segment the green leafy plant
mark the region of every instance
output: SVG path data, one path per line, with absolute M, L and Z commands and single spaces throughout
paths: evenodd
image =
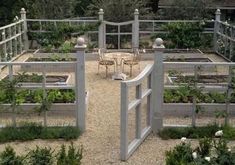
M 0 153 L 0 164 L 3 165 L 24 165 L 24 160 L 25 158 L 21 156 L 17 156 L 14 150 L 11 146 L 6 146 L 4 151 Z
M 57 165 L 80 165 L 81 163 L 81 161 L 83 154 L 82 155 L 83 148 L 81 147 L 77 149 L 74 147 L 73 143 L 71 143 L 68 149 L 68 151 L 66 151 L 65 145 L 62 145 L 59 152 L 58 151 L 57 160 Z
M 16 112 L 17 108 L 24 100 L 19 93 L 20 93 L 20 86 L 19 82 L 23 81 L 19 78 L 20 79 L 12 79 L 8 78 L 10 79 L 2 79 L 0 82 L 0 84 L 1 94 L 5 96 L 1 97 L 0 103 L 8 102 L 11 106 L 10 107 L 13 114 L 12 117 L 12 121 L 14 126 L 16 126 Z
M 190 144 L 188 143 L 183 143 L 179 145 L 178 145 L 171 151 L 167 151 L 166 154 L 166 165 L 185 165 L 189 162 L 192 162 L 193 161 L 192 152 L 193 152 Z
M 24 164 L 31 165 L 55 165 L 53 164 L 62 165 L 81 165 L 81 161 L 83 156 L 83 147 L 75 147 L 72 142 L 68 147 L 68 150 L 66 150 L 66 146 L 65 145 L 61 145 L 60 151 L 56 152 L 49 147 L 42 147 L 36 146 L 36 148 L 34 149 L 30 149 L 28 153 L 25 155 L 17 156 L 15 151 L 14 150 L 11 146 L 6 146 L 4 152 L 3 150 L 0 154 L 0 164 L 3 165 L 26 165 Z
M 192 23 L 180 22 L 177 22 L 173 23 L 169 23 L 165 25 L 162 26 L 162 29 L 167 31 L 169 32 L 166 37 L 171 41 L 167 43 L 171 44 L 169 46 L 169 47 L 180 48 L 196 48 L 200 47 L 200 37 L 203 30 L 203 24 L 202 22 Z
M 219 126 L 216 124 L 212 124 L 214 125 L 209 125 L 202 127 L 178 127 L 164 128 L 160 131 L 159 131 L 158 135 L 163 139 L 178 139 L 182 137 L 192 138 L 196 138 L 211 137 L 213 136 L 215 131 L 219 129 Z
M 217 134 L 217 139 L 208 138 L 200 139 L 199 142 L 199 146 L 194 149 L 192 147 L 190 143 L 185 140 L 186 138 L 178 145 L 171 150 L 166 152 L 166 165 L 234 165 L 235 163 L 235 150 L 228 147 L 228 143 L 223 137 L 223 133 L 221 130 L 215 133 L 216 136 Z
M 44 127 L 40 124 L 34 123 L 22 123 L 19 127 L 15 127 L 9 126 L 1 129 L 0 132 L 0 142 L 6 142 L 18 140 L 24 141 L 36 139 L 61 139 L 59 138 L 66 140 L 75 139 L 79 137 L 80 135 L 80 130 L 76 127 L 69 126 L 57 127 Z
M 46 148 L 39 148 L 37 145 L 35 150 L 31 150 L 28 154 L 28 156 L 27 154 L 29 160 L 28 161 L 29 164 L 34 165 L 52 165 L 53 163 L 53 159 L 54 159 L 53 155 L 54 151 L 50 148 L 44 147 Z

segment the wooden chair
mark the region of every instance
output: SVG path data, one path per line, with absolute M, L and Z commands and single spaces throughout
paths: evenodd
M 98 53 L 99 57 L 98 62 L 98 73 L 99 75 L 100 65 L 103 66 L 105 66 L 106 72 L 106 79 L 108 75 L 108 73 L 109 66 L 114 66 L 114 72 L 115 70 L 115 64 L 114 60 L 106 59 L 104 57 L 105 49 L 101 48 L 102 49 L 98 49 Z
M 140 72 L 140 58 L 141 60 L 140 56 L 139 51 L 138 49 L 133 49 L 134 56 L 130 59 L 123 60 L 123 65 L 122 69 L 124 73 L 124 66 L 126 65 L 130 67 L 130 77 L 132 77 L 132 70 L 133 66 L 137 66 L 138 64 L 138 68 Z

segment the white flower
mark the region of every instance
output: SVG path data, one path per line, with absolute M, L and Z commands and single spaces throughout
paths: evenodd
M 197 152 L 193 152 L 192 155 L 193 159 L 196 159 L 197 157 Z
M 181 140 L 182 143 L 185 143 L 187 139 L 186 137 L 182 137 Z
M 215 135 L 217 137 L 221 137 L 223 135 L 223 131 L 221 130 L 220 130 L 216 132 Z
M 147 50 L 143 49 L 143 53 L 146 53 L 146 51 Z
M 210 162 L 210 157 L 205 157 L 205 160 L 209 162 Z
M 228 148 L 228 152 L 231 152 L 231 150 L 232 149 Z

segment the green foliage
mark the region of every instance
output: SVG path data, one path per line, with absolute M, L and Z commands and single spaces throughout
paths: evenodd
M 178 139 L 182 137 L 193 138 L 214 137 L 214 132 L 219 129 L 218 125 L 214 124 L 212 125 L 210 125 L 202 127 L 179 127 L 165 128 L 158 132 L 159 136 L 163 139 Z M 234 137 L 230 137 L 228 138 L 232 138 Z
M 91 4 L 88 6 L 88 10 L 86 11 L 86 15 L 93 16 L 97 16 L 97 11 L 98 13 L 99 9 L 103 9 L 104 11 L 104 16 L 105 20 L 111 21 L 114 22 L 121 22 L 129 20 L 133 20 L 133 14 L 136 8 L 137 9 L 138 9 L 142 16 L 148 16 L 152 14 L 150 14 L 150 10 L 147 6 L 148 1 L 140 0 L 102 0 L 98 1 L 96 0 L 92 0 Z
M 203 139 L 199 139 L 199 145 L 196 149 L 197 153 L 203 157 L 205 157 L 210 154 L 210 152 L 213 146 L 212 141 L 212 139 L 210 138 L 204 137 Z
M 165 89 L 164 92 L 164 102 L 167 103 L 187 103 L 192 102 L 192 97 L 194 96 L 196 97 L 196 101 L 202 103 L 225 103 L 226 99 L 226 93 L 214 92 L 202 93 L 202 90 L 199 88 L 193 88 L 191 85 L 187 84 L 186 85 L 182 85 L 177 89 Z M 235 96 L 231 96 L 231 100 L 233 100 Z
M 59 152 L 58 151 L 57 160 L 57 165 L 79 165 L 81 164 L 82 154 L 83 149 L 82 147 L 78 149 L 74 148 L 74 146 L 72 142 L 68 149 L 68 151 L 66 151 L 65 145 L 62 145 Z
M 26 89 L 22 89 L 17 91 L 16 100 L 17 106 L 23 103 L 41 103 L 44 101 L 48 103 L 73 103 L 75 100 L 75 91 L 71 89 L 52 89 L 46 90 L 47 97 L 44 98 L 43 95 L 43 91 L 42 89 L 32 90 Z M 1 90 L 0 93 L 0 103 L 4 104 L 9 103 L 11 103 L 9 99 L 5 93 L 5 90 Z M 46 99 L 48 100 L 45 100 Z
M 28 155 L 17 156 L 14 150 L 11 146 L 6 146 L 4 151 L 0 153 L 0 164 L 3 165 L 25 165 L 23 164 L 32 165 L 55 165 L 53 164 L 62 165 L 81 165 L 81 161 L 83 156 L 83 147 L 75 147 L 71 141 L 71 143 L 68 147 L 68 150 L 66 150 L 66 146 L 62 144 L 60 149 L 57 153 L 49 147 L 42 147 L 36 146 L 36 149 L 32 149 L 26 154 Z
M 162 26 L 162 29 L 168 32 L 169 32 L 166 36 L 169 43 L 168 43 L 169 45 L 168 46 L 172 48 L 195 48 L 199 48 L 201 43 L 200 41 L 201 39 L 201 34 L 203 30 L 203 22 L 190 23 L 186 22 L 175 22 L 173 23 L 169 23 L 165 25 Z
M 21 81 L 19 82 L 30 82 L 41 83 L 43 79 L 43 76 L 41 75 L 35 74 L 37 73 L 28 74 L 25 72 L 21 73 L 17 73 L 19 74 L 15 77 Z
M 71 51 L 74 46 L 73 44 L 68 41 L 68 39 L 69 41 L 74 33 L 77 36 L 82 35 L 89 31 L 96 30 L 97 30 L 98 27 L 100 23 L 99 21 L 98 23 L 94 24 L 71 25 L 70 25 L 67 23 L 61 23 L 56 26 L 49 24 L 43 27 L 43 30 L 47 31 L 47 33 L 29 33 L 29 39 L 34 40 L 36 40 L 41 46 L 45 48 L 45 50 L 50 51 L 54 48 L 55 49 L 59 48 L 59 51 L 63 53 L 67 53 L 71 52 Z M 39 30 L 39 27 L 35 27 L 36 29 L 34 30 Z
M 163 139 L 178 139 L 182 137 L 193 138 L 202 138 L 206 137 L 209 138 L 214 137 L 214 133 L 218 130 L 220 129 L 223 130 L 223 136 L 224 138 L 234 140 L 235 138 L 235 128 L 232 127 L 227 125 L 221 127 L 221 128 L 216 124 L 212 124 L 214 125 L 209 125 L 201 127 L 177 127 L 165 128 L 158 132 L 159 136 Z
M 191 145 L 192 144 L 183 142 L 180 144 L 174 147 L 173 150 L 169 151 L 166 152 L 166 165 L 235 165 L 235 150 L 231 149 L 228 148 L 228 143 L 222 136 L 218 139 L 206 138 L 199 140 L 199 146 L 194 150 Z
M 183 143 L 179 145 L 178 145 L 171 151 L 167 151 L 166 154 L 166 165 L 187 165 L 189 161 L 190 162 L 192 162 L 193 161 L 191 145 L 187 143 Z
M 207 8 L 212 2 L 212 0 L 172 0 L 167 2 L 171 2 L 167 4 L 172 7 L 166 9 L 162 9 L 158 10 L 157 15 L 158 18 L 165 19 L 184 20 L 190 20 L 195 19 L 193 20 L 203 19 L 207 18 L 212 19 L 214 15 L 214 10 L 210 10 Z
M 28 161 L 30 165 L 52 165 L 53 163 L 53 153 L 54 151 L 50 148 L 44 147 L 46 148 L 39 148 L 37 145 L 35 150 L 31 150 L 28 154 L 28 156 L 27 154 L 29 160 Z
M 4 151 L 0 153 L 0 164 L 3 165 L 24 165 L 24 157 L 17 156 L 14 150 L 11 146 L 6 146 Z
M 79 129 L 75 127 L 70 126 L 58 127 L 44 127 L 40 124 L 32 123 L 23 123 L 21 126 L 17 127 L 13 127 L 9 126 L 1 129 L 0 132 L 0 142 L 7 142 L 11 141 L 20 140 L 24 141 L 36 139 L 56 139 L 61 138 L 66 140 L 75 139 L 79 137 L 80 133 Z

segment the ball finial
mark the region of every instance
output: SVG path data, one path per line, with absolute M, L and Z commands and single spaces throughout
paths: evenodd
M 83 37 L 79 37 L 77 40 L 77 45 L 79 46 L 83 46 L 85 43 L 85 39 Z
M 134 14 L 139 14 L 139 10 L 137 9 L 135 9 Z
M 103 12 L 103 9 L 102 8 L 98 11 Z
M 220 9 L 217 9 L 215 14 L 220 15 L 221 13 Z
M 26 13 L 25 8 L 21 8 L 21 12 L 19 13 L 25 14 Z
M 155 41 L 156 46 L 161 46 L 163 44 L 163 40 L 161 38 L 157 38 Z

